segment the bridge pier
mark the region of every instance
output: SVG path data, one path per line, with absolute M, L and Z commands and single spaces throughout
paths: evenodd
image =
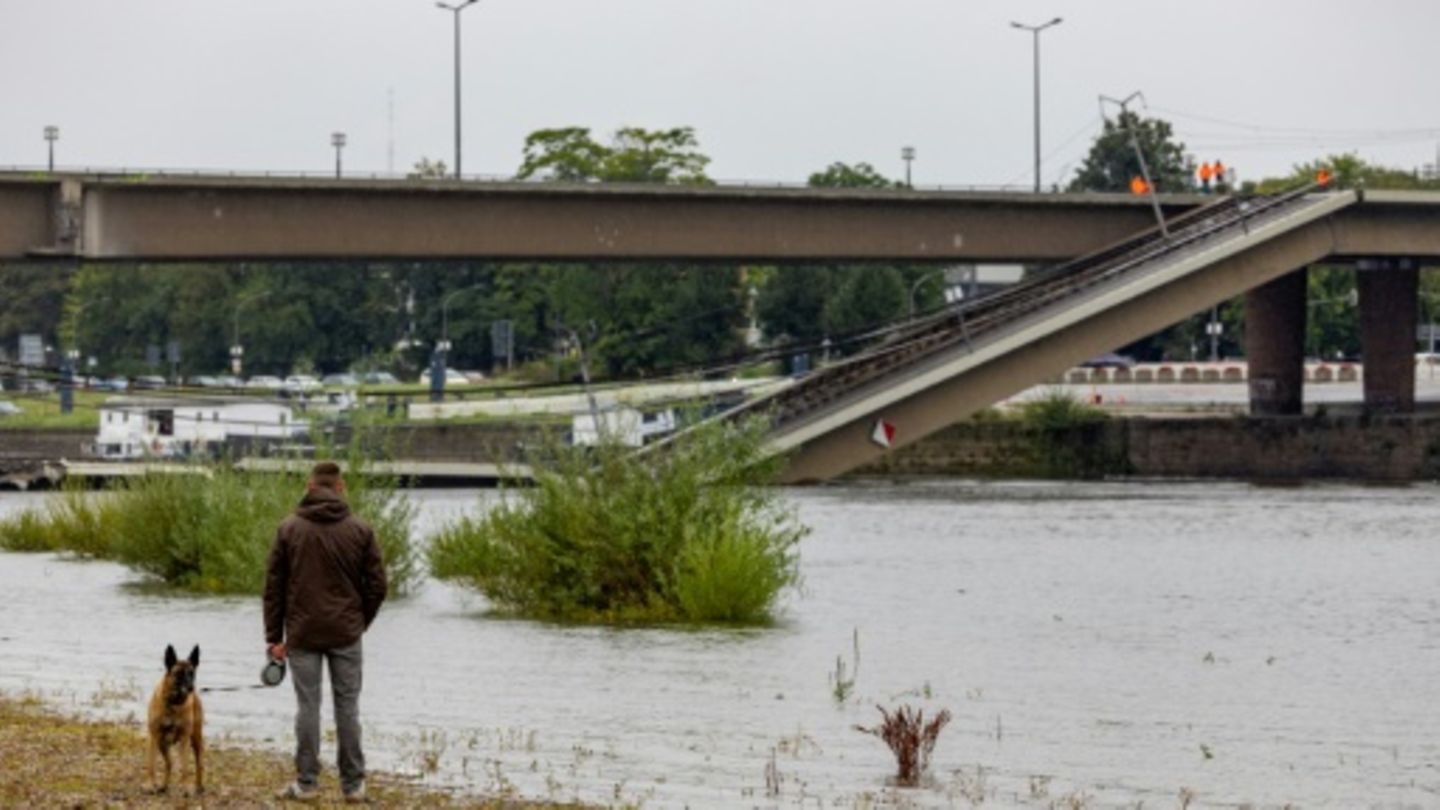
M 1246 333 L 1245 340 L 1249 371 L 1250 414 L 1258 416 L 1296 415 L 1302 412 L 1303 398 L 1307 279 L 1307 268 L 1301 268 L 1247 291 L 1245 301 Z
M 1415 385 L 1414 358 L 1418 304 L 1418 263 L 1409 259 L 1369 259 L 1356 262 L 1360 328 L 1364 366 L 1363 378 L 1364 406 L 1367 411 L 1386 413 L 1413 413 L 1415 405 Z

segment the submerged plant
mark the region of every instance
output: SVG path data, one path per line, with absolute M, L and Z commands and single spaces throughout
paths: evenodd
M 772 484 L 781 460 L 768 456 L 763 446 L 768 426 L 758 420 L 741 425 L 705 424 L 667 445 L 640 452 L 614 442 L 591 448 L 552 446 L 534 468 L 535 486 L 507 491 L 501 504 L 483 516 L 466 516 L 442 529 L 429 548 L 432 574 L 478 589 L 503 611 L 552 620 L 757 623 L 769 620 L 780 592 L 798 581 L 797 543 L 805 532 Z
M 837 654 L 835 671 L 830 678 L 833 697 L 837 704 L 844 704 L 852 693 L 858 676 L 858 669 L 860 661 L 860 651 L 858 637 L 858 628 L 854 628 L 852 637 L 853 655 L 853 663 L 847 668 L 843 656 Z
M 892 713 L 882 706 L 877 706 L 882 716 L 881 724 L 874 727 L 855 726 L 855 730 L 881 738 L 888 746 L 896 758 L 897 764 L 896 782 L 903 786 L 915 786 L 928 768 L 931 755 L 936 744 L 939 734 L 952 718 L 949 710 L 942 710 L 926 724 L 923 709 L 914 709 L 907 705 L 902 705 Z

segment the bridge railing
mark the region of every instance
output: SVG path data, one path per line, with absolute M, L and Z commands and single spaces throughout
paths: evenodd
M 557 181 L 544 178 L 523 178 L 497 173 L 464 173 L 457 179 L 453 173 L 440 176 L 423 176 L 414 172 L 345 170 L 338 176 L 334 170 L 244 169 L 125 166 L 58 166 L 52 171 L 44 165 L 0 165 L 0 175 L 10 174 L 39 179 L 61 176 L 80 175 L 105 179 L 173 178 L 178 179 L 245 179 L 268 180 L 363 181 L 403 183 L 424 182 L 456 182 L 468 184 L 552 184 Z M 1032 185 L 943 183 L 939 184 L 917 184 L 876 190 L 928 192 L 988 192 L 1014 194 L 1037 194 Z M 816 189 L 807 182 L 748 178 L 712 178 L 709 186 L 763 189 Z M 1059 194 L 1055 191 L 1040 191 L 1042 195 Z M 597 182 L 586 185 L 621 185 Z

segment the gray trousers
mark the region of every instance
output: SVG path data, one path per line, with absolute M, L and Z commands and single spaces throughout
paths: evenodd
M 321 740 L 322 662 L 328 662 L 338 741 L 338 763 L 342 788 L 346 793 L 358 788 L 366 778 L 359 714 L 359 701 L 362 685 L 362 642 L 357 640 L 353 645 L 323 652 L 297 649 L 288 650 L 289 668 L 298 703 L 295 725 L 297 782 L 306 787 L 316 787 L 320 771 L 319 750 Z

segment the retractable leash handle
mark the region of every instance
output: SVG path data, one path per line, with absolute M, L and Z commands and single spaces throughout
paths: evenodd
M 285 677 L 287 669 L 285 660 L 271 657 L 262 669 L 260 675 L 261 684 L 266 687 L 275 687 L 282 683 Z

